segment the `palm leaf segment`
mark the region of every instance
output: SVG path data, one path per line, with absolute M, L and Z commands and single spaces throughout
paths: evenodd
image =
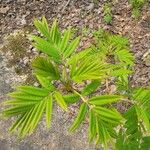
M 37 126 L 43 115 L 44 113 L 46 116 L 46 123 L 48 128 L 50 127 L 51 123 L 53 104 L 53 100 L 56 100 L 57 103 L 62 109 L 67 110 L 67 105 L 65 100 L 61 94 L 56 89 L 45 77 L 37 76 L 37 78 L 43 87 L 42 88 L 38 87 L 26 86 L 22 86 L 18 87 L 16 92 L 13 92 L 8 95 L 11 97 L 11 100 L 7 100 L 7 101 L 3 103 L 8 106 L 9 106 L 9 108 L 4 110 L 3 112 L 2 112 L 5 117 L 13 117 L 13 116 L 17 117 L 17 119 L 10 129 L 11 133 L 17 131 L 17 134 L 21 137 L 23 137 L 28 134 L 31 134 L 33 131 Z
M 91 141 L 96 140 L 97 142 L 97 144 L 102 143 L 104 144 L 105 150 L 106 148 L 107 150 L 109 141 L 116 137 L 117 133 L 116 134 L 115 127 L 116 127 L 124 120 L 118 111 L 113 108 L 108 108 L 104 107 L 104 106 L 112 103 L 121 100 L 121 97 L 117 95 L 103 95 L 99 96 L 93 97 L 86 102 L 81 104 L 79 111 L 75 120 L 70 128 L 71 133 L 72 132 L 76 130 L 81 124 L 85 119 L 88 115 L 89 125 L 89 140 Z
M 63 35 L 62 36 L 58 28 L 57 21 L 55 20 L 52 25 L 51 29 L 49 29 L 48 24 L 45 18 L 43 16 L 42 21 L 35 19 L 34 24 L 39 31 L 44 37 L 45 38 L 42 38 L 38 36 L 31 36 L 31 38 L 34 42 L 34 46 L 41 51 L 51 57 L 51 59 L 55 61 L 56 62 L 60 62 L 64 59 L 68 57 L 74 52 L 78 45 L 80 40 L 80 38 L 78 37 L 71 41 L 70 40 L 72 37 L 72 31 L 70 27 L 68 30 L 65 30 Z
M 92 55 L 90 54 L 92 50 L 92 49 L 89 48 L 76 54 L 69 59 L 68 63 L 70 66 L 71 71 L 70 75 L 72 80 L 76 82 L 82 82 L 84 80 L 101 80 L 107 77 L 107 74 L 109 70 L 109 66 L 105 62 L 98 59 L 96 59 L 96 55 L 92 54 Z
M 46 114 L 46 118 L 47 126 L 50 127 L 52 112 L 53 100 L 56 100 L 57 103 L 62 109 L 67 110 L 67 103 L 73 102 L 72 98 L 73 99 L 78 100 L 79 98 L 75 95 L 68 95 L 64 96 L 53 86 L 51 81 L 58 80 L 60 79 L 60 74 L 57 66 L 56 65 L 62 61 L 70 56 L 75 50 L 78 45 L 80 38 L 78 37 L 71 41 L 72 37 L 71 35 L 72 31 L 71 28 L 65 30 L 63 36 L 60 34 L 56 20 L 53 24 L 50 30 L 46 20 L 43 16 L 42 21 L 40 21 L 35 19 L 34 24 L 39 31 L 43 37 L 35 36 L 31 36 L 31 38 L 34 42 L 33 45 L 38 49 L 49 56 L 38 57 L 33 61 L 32 65 L 35 74 L 37 78 L 42 86 L 42 88 L 40 88 L 29 86 L 22 86 L 17 88 L 17 91 L 10 94 L 11 100 L 6 101 L 5 104 L 9 106 L 9 108 L 3 111 L 4 116 L 9 117 L 16 116 L 17 120 L 10 129 L 12 132 L 18 130 L 18 134 L 21 136 L 24 136 L 33 132 L 41 118 L 44 113 Z
M 46 113 L 46 117 L 47 127 L 51 127 L 50 126 L 52 111 L 52 95 L 48 89 L 44 88 L 40 88 L 29 86 L 22 86 L 18 87 L 16 92 L 10 93 L 9 96 L 11 96 L 12 100 L 9 100 L 5 102 L 5 105 L 9 105 L 11 107 L 3 111 L 4 116 L 9 117 L 16 116 L 18 117 L 16 121 L 12 126 L 10 129 L 10 131 L 17 131 L 17 129 L 19 133 L 18 133 L 21 137 L 26 135 L 32 133 L 34 129 L 35 129 L 43 114 L 44 113 Z

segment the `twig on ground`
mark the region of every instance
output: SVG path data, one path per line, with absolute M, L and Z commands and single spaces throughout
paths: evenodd
M 63 13 L 64 12 L 66 8 L 69 4 L 71 1 L 72 0 L 68 0 L 65 6 L 63 7 L 61 12 Z

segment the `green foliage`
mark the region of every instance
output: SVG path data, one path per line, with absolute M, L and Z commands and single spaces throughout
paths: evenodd
M 134 57 L 132 53 L 130 52 L 129 47 L 128 48 L 129 43 L 128 39 L 124 38 L 119 35 L 115 35 L 104 31 L 105 30 L 100 29 L 100 30 L 94 32 L 94 34 L 93 34 L 96 41 L 96 43 L 94 47 L 92 48 L 95 53 L 97 53 L 97 56 L 110 64 L 111 69 L 110 74 L 112 76 L 116 76 L 116 84 L 118 91 L 123 93 L 125 92 L 129 92 L 129 88 L 130 89 L 128 85 L 129 83 L 128 78 L 128 74 L 131 74 L 132 72 L 132 68 L 134 64 Z
M 108 24 L 111 24 L 112 23 L 113 15 L 112 17 L 111 3 L 108 3 L 108 2 L 104 4 L 103 8 L 104 18 L 103 16 L 104 21 Z
M 66 104 L 64 99 L 61 93 L 59 92 L 55 92 L 54 96 L 59 106 L 63 109 L 67 111 L 67 104 Z
M 97 60 L 93 61 L 94 57 L 95 56 L 89 56 L 78 60 L 77 62 L 76 59 L 74 59 L 71 70 L 71 76 L 72 80 L 74 80 L 76 82 L 80 82 L 84 80 L 93 80 L 105 78 L 103 77 L 106 76 L 107 69 L 107 65 L 106 64 L 102 62 L 100 65 L 99 60 Z M 73 67 L 76 66 L 76 68 Z
M 14 117 L 16 120 L 10 129 L 11 132 L 15 132 L 19 137 L 23 137 L 32 133 L 45 114 L 47 127 L 50 128 L 51 124 L 53 109 L 53 103 L 55 103 L 62 109 L 67 112 L 72 113 L 69 106 L 77 102 L 79 108 L 78 112 L 69 130 L 70 132 L 74 132 L 84 122 L 88 123 L 88 133 L 90 142 L 94 141 L 98 144 L 102 144 L 106 150 L 107 150 L 110 144 L 116 145 L 114 149 L 118 150 L 123 149 L 127 150 L 134 149 L 140 149 L 144 150 L 149 144 L 150 139 L 148 135 L 150 131 L 150 89 L 144 89 L 140 88 L 136 89 L 131 89 L 128 78 L 134 64 L 134 58 L 128 47 L 128 40 L 118 35 L 114 35 L 101 30 L 94 32 L 94 36 L 95 44 L 88 48 L 77 52 L 76 51 L 79 44 L 79 37 L 74 38 L 72 29 L 70 28 L 60 33 L 56 19 L 50 29 L 46 20 L 43 16 L 42 21 L 35 19 L 34 24 L 42 36 L 29 36 L 32 41 L 34 46 L 39 50 L 44 53 L 33 60 L 32 64 L 33 72 L 40 84 L 40 87 L 28 86 L 20 86 L 16 88 L 16 91 L 9 94 L 10 100 L 5 101 L 3 104 L 7 106 L 2 113 L 4 117 Z M 126 104 L 130 104 L 130 108 L 125 112 L 120 113 L 116 107 L 116 103 L 122 101 Z M 112 79 L 117 88 L 116 92 L 112 93 L 106 89 L 111 83 L 107 84 L 107 81 L 112 80 Z M 77 88 L 84 85 L 86 85 L 82 88 Z M 101 90 L 100 94 L 97 90 Z
M 87 108 L 88 108 L 86 103 L 82 103 L 79 109 L 79 111 L 77 117 L 74 121 L 72 125 L 69 130 L 71 131 L 69 132 L 72 132 L 76 130 L 80 125 L 85 118 L 87 110 Z
M 38 88 L 30 86 L 20 86 L 22 87 L 18 87 L 16 92 L 10 93 L 9 96 L 11 96 L 12 100 L 7 100 L 9 101 L 4 102 L 4 104 L 10 106 L 10 108 L 8 108 L 3 111 L 3 115 L 7 117 L 15 116 L 19 116 L 18 117 L 16 121 L 12 126 L 10 129 L 11 132 L 17 132 L 19 136 L 23 137 L 24 136 L 28 133 L 29 134 L 31 134 L 36 127 L 42 116 L 44 112 L 46 112 L 46 116 L 47 124 L 48 128 L 50 125 L 50 123 L 52 111 L 52 96 L 53 95 L 49 94 L 49 90 L 44 88 Z
M 143 6 L 147 1 L 148 0 L 129 0 L 129 2 L 132 6 L 133 12 L 132 12 L 134 17 L 137 18 L 139 18 L 141 14 L 141 10 Z
M 147 135 L 150 131 L 150 121 L 149 108 L 150 94 L 150 90 L 139 88 L 141 89 L 134 90 L 133 93 L 132 98 L 133 103 L 135 103 L 124 115 L 126 121 L 123 128 L 127 129 L 126 130 L 122 130 L 121 128 L 117 141 L 116 146 L 118 150 L 122 149 L 123 146 L 124 148 L 124 150 L 133 150 L 131 149 L 140 150 L 145 150 L 144 148 L 148 149 L 150 147 L 150 143 L 147 142 L 148 141 L 150 140 L 150 136 L 149 138 Z M 145 141 L 144 139 L 146 139 L 146 142 Z
M 32 62 L 32 66 L 36 75 L 37 75 L 49 78 L 51 80 L 58 80 L 59 78 L 59 74 L 58 70 L 53 64 L 50 60 L 50 59 L 42 57 L 38 57 Z

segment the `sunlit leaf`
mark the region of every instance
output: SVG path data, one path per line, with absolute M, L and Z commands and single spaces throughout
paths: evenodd
M 60 107 L 67 111 L 68 110 L 67 105 L 61 93 L 60 92 L 56 92 L 55 91 L 54 96 L 57 102 Z
M 121 101 L 121 96 L 117 95 L 99 95 L 101 96 L 91 97 L 93 98 L 89 99 L 89 103 L 95 105 L 103 105 L 108 104 L 119 101 L 120 99 Z
M 42 76 L 43 77 L 47 77 L 51 80 L 58 80 L 59 78 L 59 74 L 57 69 L 51 62 L 48 58 L 41 57 L 37 57 L 37 58 L 33 60 L 32 65 L 32 66 L 35 71 L 36 75 Z
M 71 126 L 69 130 L 70 132 L 74 132 L 80 125 L 85 118 L 88 108 L 87 110 L 87 104 L 86 103 L 82 103 L 80 107 L 79 111 L 76 118 Z

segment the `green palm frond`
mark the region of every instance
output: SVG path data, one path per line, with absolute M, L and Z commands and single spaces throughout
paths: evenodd
M 91 109 L 89 112 L 89 131 L 88 129 L 89 133 L 88 132 L 89 136 L 89 141 L 92 142 L 95 138 L 96 140 L 97 133 L 96 128 L 96 124 L 97 120 L 93 111 Z
M 139 123 L 138 121 L 138 117 L 136 113 L 135 107 L 131 107 L 125 114 L 124 116 L 126 120 L 125 125 L 124 124 L 125 131 L 124 129 L 120 129 L 117 140 L 116 141 L 116 146 L 117 150 L 121 150 L 123 147 L 124 149 L 122 150 L 132 149 L 139 149 L 141 137 L 142 137 L 142 128 Z
M 18 135 L 22 137 L 28 134 L 31 134 L 38 124 L 38 123 L 43 115 L 44 112 L 46 112 L 46 120 L 48 128 L 50 126 L 52 111 L 52 96 L 49 92 L 49 90 L 44 88 L 40 88 L 28 86 L 22 86 L 17 88 L 17 92 L 10 93 L 9 95 L 12 99 L 5 102 L 4 104 L 10 107 L 8 108 L 3 111 L 3 115 L 6 117 L 10 117 L 17 116 L 17 119 L 10 129 L 10 131 L 14 132 L 14 131 L 18 132 Z
M 96 40 L 96 46 L 93 46 L 92 48 L 97 55 L 96 59 L 97 58 L 106 62 L 108 62 L 110 69 L 109 75 L 112 76 L 114 76 L 116 79 L 117 87 L 123 89 L 125 89 L 126 88 L 128 83 L 126 81 L 126 86 L 124 86 L 124 78 L 128 78 L 128 75 L 134 72 L 131 70 L 134 63 L 134 57 L 132 53 L 130 52 L 129 47 L 129 43 L 128 39 L 123 37 L 119 35 L 115 35 L 108 32 L 106 32 L 103 30 L 98 30 L 95 34 L 94 32 L 94 37 Z
M 50 32 L 50 38 L 53 43 L 55 46 L 60 43 L 61 39 L 61 34 L 59 30 L 57 20 L 54 20 L 53 24 L 52 25 L 50 30 L 49 28 Z
M 150 91 L 149 89 L 137 88 L 139 89 L 134 90 L 134 91 L 132 96 L 133 100 L 136 104 L 129 109 L 128 110 L 124 115 L 124 116 L 126 120 L 124 127 L 125 129 L 119 132 L 118 138 L 116 142 L 116 146 L 117 150 L 121 150 L 123 146 L 125 150 L 128 149 L 135 149 L 144 150 L 143 147 L 145 147 L 145 142 L 144 144 L 143 138 L 144 138 L 146 133 L 150 133 L 150 124 L 149 109 Z
M 116 138 L 117 134 L 115 130 L 115 127 L 118 126 L 123 119 L 121 115 L 115 110 L 110 110 L 106 108 L 102 107 L 95 107 L 91 109 L 89 113 L 89 140 L 91 141 L 96 140 L 97 145 L 98 144 L 101 143 L 103 144 L 105 149 L 107 150 L 108 148 L 108 143 L 114 138 Z
M 134 58 L 130 51 L 126 49 L 117 49 L 114 53 L 116 61 L 118 60 L 119 61 L 122 63 L 125 63 L 127 66 L 127 64 L 132 65 L 134 64 Z
M 124 66 L 133 65 L 134 61 L 134 59 L 133 54 L 129 51 L 128 47 L 129 43 L 128 39 L 120 36 L 121 35 L 114 35 L 110 33 L 103 31 L 99 31 L 95 36 L 97 44 L 97 50 L 104 58 L 108 56 L 112 56 L 113 59 L 113 56 L 115 60 L 115 64 L 124 64 Z M 95 50 L 95 47 L 94 48 Z
M 88 57 L 92 49 L 91 48 L 87 48 L 89 49 L 86 49 L 82 51 L 77 53 L 71 57 L 70 57 L 68 61 L 68 65 L 72 65 L 80 60 L 85 58 L 87 55 Z
M 64 57 L 67 58 L 73 53 L 79 44 L 80 40 L 80 37 L 78 37 L 74 39 L 67 48 L 64 52 Z
M 69 28 L 69 29 L 64 31 L 64 35 L 62 40 L 60 44 L 60 48 L 63 53 L 66 49 L 68 45 L 68 43 L 71 37 L 71 28 Z
M 47 21 L 46 20 L 44 16 L 42 19 L 42 21 L 38 20 L 39 19 L 34 19 L 34 24 L 35 26 L 42 35 L 46 37 L 49 41 L 51 41 L 50 34 L 50 32 Z
M 149 106 L 150 102 L 150 90 L 148 89 L 138 88 L 134 90 L 133 99 L 140 103 L 140 105 L 146 108 L 148 108 L 145 106 Z
M 57 20 L 54 21 L 50 29 L 48 26 L 48 24 L 45 18 L 43 17 L 41 21 L 36 19 L 35 18 L 34 24 L 36 27 L 44 37 L 34 36 L 30 36 L 31 40 L 35 41 L 34 42 L 33 45 L 38 49 L 44 53 L 50 56 L 56 62 L 60 63 L 61 60 L 70 57 L 71 54 L 76 50 L 78 45 L 80 41 L 80 38 L 78 37 L 74 39 L 72 39 L 72 29 L 70 28 L 64 31 L 63 35 L 61 35 L 61 34 L 58 27 Z
M 109 120 L 111 124 L 112 123 L 118 122 L 123 119 L 121 115 L 117 112 L 118 111 L 114 109 L 112 110 L 102 107 L 98 106 L 97 106 L 93 108 L 93 111 L 100 116 L 101 120 L 108 121 L 109 123 Z
M 120 35 L 115 35 L 108 33 L 106 33 L 107 38 L 110 43 L 112 43 L 113 46 L 116 46 L 117 49 L 117 47 L 124 48 L 128 47 L 129 43 L 129 40 L 127 38 L 123 37 Z
M 144 126 L 146 131 L 150 132 L 150 115 L 148 114 L 150 107 L 149 108 L 150 104 L 150 90 L 148 89 L 138 88 L 140 89 L 135 90 L 134 95 L 133 93 L 133 98 L 136 103 L 137 103 L 135 107 L 139 122 L 142 121 L 143 125 Z
M 107 76 L 106 75 L 108 70 L 107 69 L 107 65 L 105 63 L 98 61 L 100 60 L 91 61 L 95 58 L 93 56 L 89 57 L 84 58 L 86 59 L 81 59 L 73 64 L 71 70 L 71 77 L 74 81 L 79 82 L 83 81 L 84 80 L 90 79 L 91 80 L 98 79 L 102 79 Z

